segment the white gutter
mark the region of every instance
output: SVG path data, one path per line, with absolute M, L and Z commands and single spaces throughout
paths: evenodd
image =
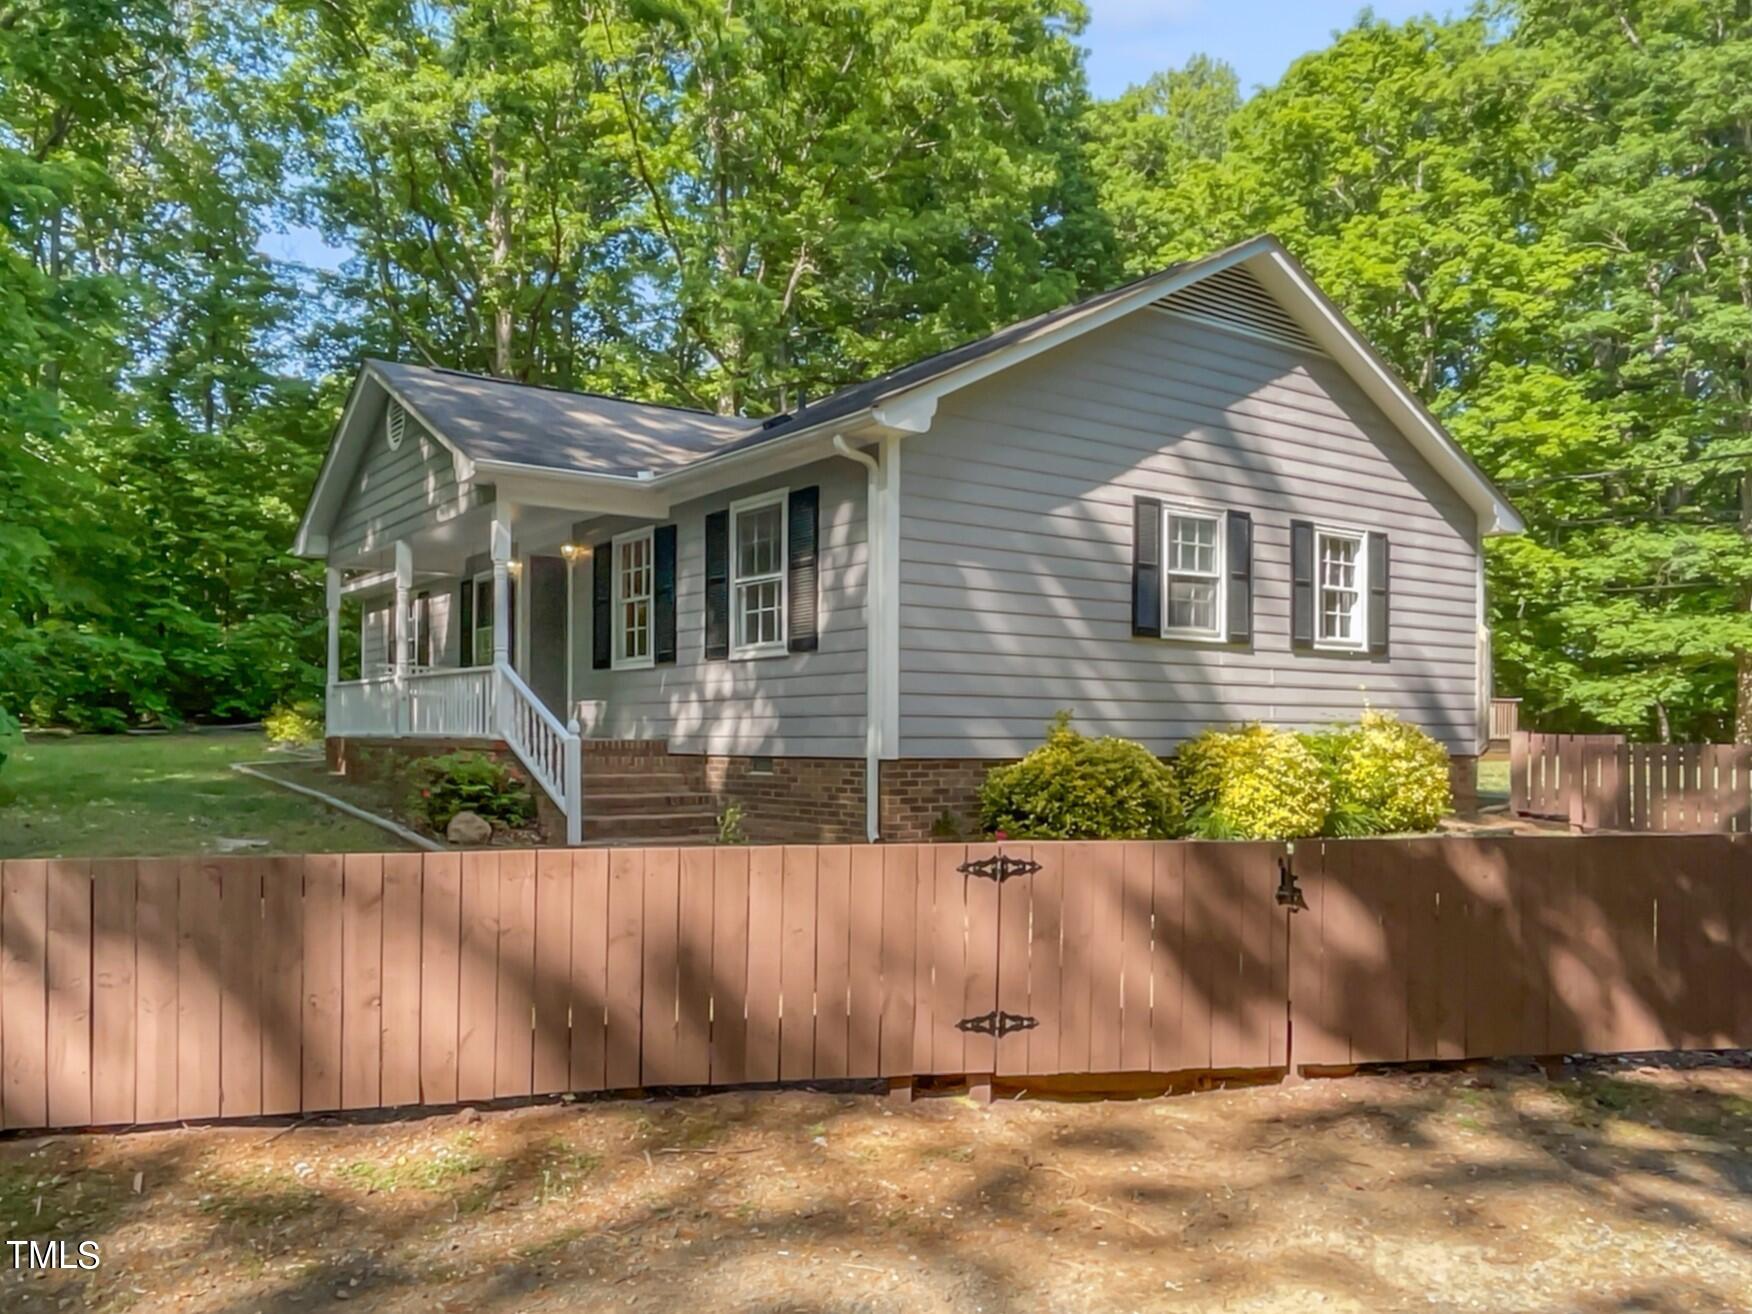
M 874 600 L 882 596 L 888 584 L 881 577 L 883 554 L 880 540 L 885 537 L 887 489 L 880 463 L 868 454 L 851 446 L 840 432 L 831 439 L 835 452 L 864 466 L 867 472 L 866 547 L 868 562 L 866 573 L 866 748 L 865 757 L 866 829 L 869 842 L 880 841 L 879 780 L 882 744 L 881 725 L 885 691 L 882 685 L 883 664 L 878 658 L 879 627 L 874 618 L 878 614 Z

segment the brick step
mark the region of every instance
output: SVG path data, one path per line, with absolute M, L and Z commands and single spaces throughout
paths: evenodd
M 697 777 L 676 770 L 626 771 L 598 771 L 585 764 L 583 778 L 586 788 L 594 788 L 603 793 L 622 793 L 691 791 L 695 789 Z
M 585 840 L 612 840 L 621 841 L 650 837 L 681 838 L 691 837 L 710 838 L 717 835 L 716 821 L 711 815 L 692 812 L 654 813 L 617 816 L 590 815 L 587 806 L 584 824 Z
M 711 813 L 712 801 L 708 795 L 680 788 L 673 792 L 652 790 L 620 793 L 595 790 L 587 779 L 584 790 L 584 805 L 586 814 L 607 815 L 625 815 L 690 811 Z

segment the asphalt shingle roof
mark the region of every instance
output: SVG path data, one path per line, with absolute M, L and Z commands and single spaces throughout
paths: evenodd
M 647 470 L 659 475 L 707 456 L 746 448 L 863 411 L 892 394 L 929 381 L 1065 321 L 1092 312 L 1129 294 L 1138 286 L 1202 261 L 1175 265 L 833 393 L 793 413 L 761 419 L 733 417 L 545 387 L 452 370 L 374 360 L 370 362 L 420 415 L 470 457 L 592 473 L 628 475 Z

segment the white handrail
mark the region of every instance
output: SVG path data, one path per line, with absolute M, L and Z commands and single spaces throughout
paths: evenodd
M 581 738 L 575 720 L 569 728 L 560 723 L 509 664 L 496 664 L 494 671 L 506 692 L 496 700 L 502 737 L 549 796 L 564 810 L 567 820 L 567 844 L 575 845 L 581 841 Z

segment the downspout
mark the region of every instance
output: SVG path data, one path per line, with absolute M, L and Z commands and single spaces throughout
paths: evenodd
M 841 434 L 835 434 L 831 443 L 837 453 L 864 466 L 867 472 L 866 537 L 868 560 L 866 575 L 866 744 L 865 761 L 866 783 L 866 829 L 869 842 L 880 841 L 879 778 L 881 755 L 881 723 L 885 692 L 881 685 L 882 664 L 878 659 L 878 632 L 876 599 L 882 596 L 886 583 L 880 576 L 885 553 L 879 535 L 884 537 L 886 488 L 880 463 L 867 453 L 852 447 Z

